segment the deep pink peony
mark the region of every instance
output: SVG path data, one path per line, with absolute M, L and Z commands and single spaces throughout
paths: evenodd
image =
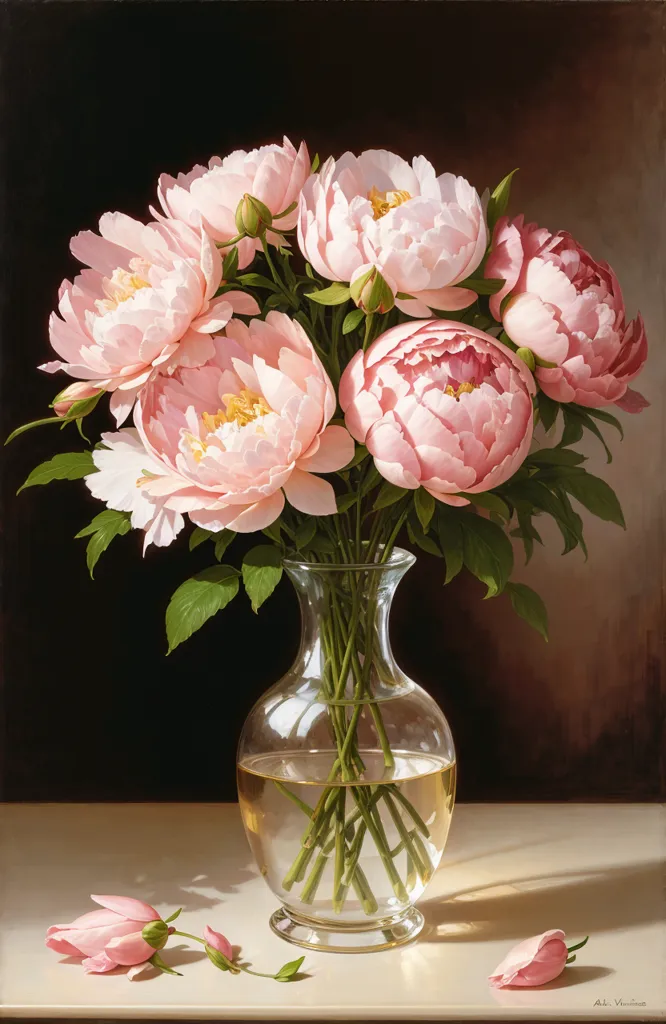
M 615 404 L 626 411 L 638 412 L 648 404 L 640 394 L 628 388 L 628 384 L 639 374 L 647 358 L 647 341 L 641 315 L 627 324 L 624 302 L 619 283 L 612 269 L 605 262 L 597 262 L 567 232 L 552 233 L 533 224 L 525 225 L 521 215 L 512 222 L 502 217 L 495 228 L 492 251 L 485 267 L 486 276 L 505 279 L 505 286 L 491 300 L 491 310 L 496 319 L 501 318 L 506 332 L 516 345 L 530 348 L 545 361 L 558 364 L 553 368 L 537 367 L 536 376 L 545 394 L 558 402 L 573 402 L 593 408 Z M 500 306 L 506 295 L 511 297 L 500 316 Z
M 145 225 L 121 213 L 107 213 L 99 221 L 99 235 L 87 230 L 71 239 L 71 252 L 90 267 L 75 278 L 73 284 L 66 279 L 59 290 L 59 316 L 53 313 L 50 320 L 50 342 L 63 361 L 52 361 L 40 367 L 52 373 L 60 369 L 101 389 L 112 391 L 111 408 L 119 424 L 128 416 L 138 391 L 155 371 L 169 372 L 178 365 L 199 366 L 213 356 L 215 346 L 210 334 L 222 330 L 234 313 L 256 315 L 259 311 L 254 299 L 238 290 L 213 298 L 221 283 L 222 266 L 219 252 L 206 234 L 179 223 L 166 227 L 158 222 Z
M 422 156 L 414 158 L 411 166 L 399 156 L 384 150 L 369 150 L 357 157 L 347 152 L 336 162 L 332 157 L 305 183 L 299 205 L 298 236 L 300 248 L 317 273 L 329 280 L 349 282 L 362 267 L 377 266 L 396 293 L 408 293 L 413 299 L 395 299 L 398 308 L 412 316 L 430 316 L 430 307 L 452 311 L 468 306 L 477 296 L 468 289 L 454 287 L 477 268 L 486 250 L 487 232 L 481 200 L 473 187 L 463 178 L 448 174 L 436 175 L 433 166 Z
M 87 913 L 68 924 L 60 924 L 49 927 L 46 934 L 47 947 L 63 955 L 84 957 L 82 964 L 87 973 L 105 973 L 121 965 L 132 967 L 143 964 L 155 953 L 155 949 L 142 938 L 142 929 L 146 923 L 160 920 L 160 915 L 148 903 L 128 897 L 91 895 L 91 899 L 105 909 Z M 138 972 L 130 970 L 130 978 Z
M 515 472 L 527 455 L 532 436 L 534 379 L 524 363 L 493 337 L 471 327 L 452 321 L 428 320 L 402 324 L 382 334 L 366 351 L 355 354 L 343 375 L 340 386 L 340 402 L 349 431 L 358 441 L 366 444 L 381 475 L 397 486 L 413 489 L 423 486 L 436 498 L 450 504 L 468 504 L 467 499 L 457 496 L 457 492 L 483 492 L 502 483 Z
M 493 988 L 502 988 L 508 986 L 532 987 L 543 985 L 556 978 L 563 972 L 568 956 L 568 951 L 565 941 L 565 933 L 557 928 L 528 939 L 514 946 L 488 979 Z
M 132 524 L 147 529 L 146 543 L 168 544 L 183 525 L 182 512 L 199 525 L 215 532 L 225 528 L 248 533 L 269 526 L 281 514 L 285 498 L 301 512 L 314 515 L 333 514 L 337 509 L 332 485 L 315 474 L 340 470 L 353 456 L 354 444 L 345 427 L 327 425 L 336 407 L 334 389 L 302 327 L 284 314 L 273 311 L 264 320 L 251 320 L 249 327 L 235 320 L 228 325 L 225 338 L 217 339 L 216 355 L 206 366 L 195 369 L 182 368 L 171 377 L 158 376 L 142 391 L 134 413 L 138 432 L 129 430 L 102 436 L 107 449 L 92 453 L 99 471 L 85 478 L 89 489 L 112 508 L 133 511 Z
M 173 177 L 163 173 L 159 180 L 159 198 L 166 215 L 196 228 L 202 216 L 204 228 L 216 242 L 221 242 L 236 236 L 235 214 L 239 202 L 246 193 L 263 202 L 275 217 L 295 202 L 310 172 L 310 160 L 306 144 L 302 142 L 298 151 L 285 136 L 282 145 L 267 145 L 249 152 L 238 150 L 223 159 L 212 157 L 207 168 L 198 164 L 190 172 Z M 246 238 L 238 243 L 239 267 L 244 268 L 250 264 L 261 244 L 258 239 Z M 277 222 L 279 228 L 287 230 L 295 227 L 297 214 L 295 210 Z M 269 231 L 266 239 L 274 244 L 284 244 L 278 236 Z

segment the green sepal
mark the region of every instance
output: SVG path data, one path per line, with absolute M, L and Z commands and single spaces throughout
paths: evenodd
M 149 958 L 149 962 L 155 967 L 163 973 L 178 976 L 182 976 L 182 973 L 170 968 L 162 959 L 157 951 Z
M 142 937 L 146 943 L 156 950 L 162 949 L 168 940 L 168 925 L 161 919 L 149 921 L 142 927 Z

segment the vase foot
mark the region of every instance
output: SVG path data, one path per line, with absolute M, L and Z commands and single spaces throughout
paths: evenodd
M 273 931 L 285 940 L 302 947 L 326 952 L 349 953 L 361 953 L 385 950 L 410 942 L 421 932 L 425 920 L 418 909 L 412 907 L 399 914 L 360 925 L 305 917 L 283 907 L 274 912 L 269 921 Z

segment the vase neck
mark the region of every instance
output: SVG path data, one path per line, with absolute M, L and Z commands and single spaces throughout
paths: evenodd
M 287 561 L 285 567 L 299 597 L 302 624 L 300 649 L 293 670 L 304 683 L 317 688 L 320 699 L 335 703 L 393 696 L 412 685 L 397 666 L 391 648 L 389 636 L 389 619 L 392 601 L 398 583 L 414 561 L 414 556 L 397 548 L 385 564 L 372 563 L 368 565 L 324 564 Z

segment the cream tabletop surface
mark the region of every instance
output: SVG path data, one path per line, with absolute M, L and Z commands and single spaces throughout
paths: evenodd
M 44 932 L 49 924 L 67 921 L 93 908 L 90 891 L 136 896 L 154 905 L 164 916 L 182 905 L 180 928 L 199 935 L 206 923 L 226 934 L 258 971 L 274 969 L 304 952 L 273 935 L 267 921 L 277 902 L 256 872 L 235 805 L 158 804 L 56 805 L 5 805 L 3 816 L 4 889 L 0 977 L 3 1015 L 8 1018 L 215 1020 L 662 1020 L 666 1018 L 666 812 L 664 805 L 530 804 L 457 806 L 444 859 L 420 904 L 427 926 L 413 945 L 369 955 L 306 953 L 304 980 L 287 984 L 216 971 L 200 950 L 173 936 L 162 958 L 184 974 L 179 978 L 150 971 L 130 983 L 124 974 L 86 975 L 77 962 L 44 948 Z M 590 933 L 590 941 L 560 978 L 539 989 L 490 989 L 486 978 L 515 942 L 550 928 L 564 928 L 570 944 Z

